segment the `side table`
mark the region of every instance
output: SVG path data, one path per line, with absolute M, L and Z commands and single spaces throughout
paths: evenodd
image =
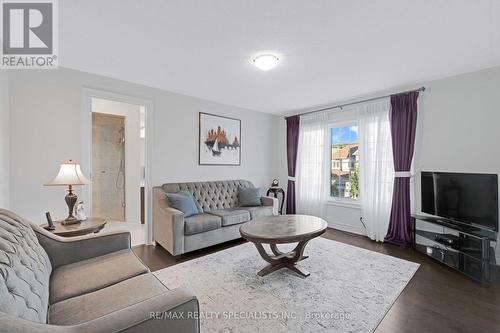
M 276 197 L 279 201 L 278 194 L 280 194 L 282 195 L 282 199 L 281 204 L 279 210 L 279 215 L 282 215 L 283 213 L 283 208 L 285 200 L 285 194 L 284 190 L 280 187 L 277 187 L 273 186 L 269 188 L 266 194 L 266 196 L 269 196 L 270 193 L 272 193 L 275 199 Z
M 75 224 L 68 225 L 64 225 L 59 221 L 54 221 L 55 230 L 49 231 L 59 236 L 66 237 L 71 237 L 84 235 L 92 233 L 97 233 L 104 228 L 107 222 L 105 219 L 97 217 L 90 217 L 85 220 Z M 44 224 L 40 227 L 45 227 L 49 225 Z

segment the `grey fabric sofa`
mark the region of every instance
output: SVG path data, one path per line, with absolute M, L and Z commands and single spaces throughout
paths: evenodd
M 241 237 L 239 231 L 241 224 L 262 216 L 278 215 L 278 199 L 263 196 L 261 200 L 262 206 L 252 207 L 239 207 L 238 194 L 240 187 L 255 187 L 249 180 L 229 180 L 227 181 L 217 181 L 182 183 L 167 183 L 153 188 L 153 238 L 155 242 L 163 247 L 173 255 L 178 255 Z M 170 192 L 174 193 L 182 190 L 189 191 L 194 197 L 198 210 L 198 214 L 185 218 L 182 212 L 169 206 L 165 193 Z
M 130 249 L 130 234 L 126 232 L 104 233 L 97 235 L 68 238 L 59 237 L 9 211 L 0 209 L 0 332 L 177 332 L 199 332 L 199 322 L 196 318 L 199 310 L 198 302 L 195 296 L 187 290 L 181 289 L 169 290 L 155 278 Z

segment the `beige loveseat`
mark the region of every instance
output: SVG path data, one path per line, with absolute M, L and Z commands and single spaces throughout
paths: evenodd
M 228 181 L 215 181 L 184 183 L 171 183 L 153 188 L 153 238 L 155 242 L 163 247 L 173 255 L 178 255 L 241 237 L 239 231 L 241 225 L 253 219 L 264 216 L 278 215 L 278 199 L 262 196 L 261 200 L 262 206 L 250 207 L 240 207 L 238 193 L 240 188 L 255 187 L 250 181 L 242 180 L 230 180 Z M 193 195 L 198 209 L 198 214 L 185 218 L 182 212 L 169 206 L 165 193 L 169 192 L 174 193 L 181 190 L 188 191 Z

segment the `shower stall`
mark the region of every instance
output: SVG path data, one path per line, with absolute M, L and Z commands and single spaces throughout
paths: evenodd
M 92 189 L 92 211 L 93 215 L 102 217 L 110 221 L 126 221 L 125 210 L 126 205 L 125 194 L 125 117 L 123 116 L 93 112 L 92 115 L 92 176 L 93 180 Z
M 90 101 L 91 123 L 91 148 L 89 164 L 91 172 L 92 183 L 89 187 L 90 212 L 92 216 L 101 217 L 107 220 L 106 231 L 113 231 L 125 230 L 131 233 L 131 240 L 133 245 L 144 244 L 146 237 L 146 228 L 144 214 L 147 198 L 141 193 L 146 193 L 144 189 L 145 184 L 146 146 L 145 108 L 143 105 L 117 101 L 110 99 L 92 97 Z

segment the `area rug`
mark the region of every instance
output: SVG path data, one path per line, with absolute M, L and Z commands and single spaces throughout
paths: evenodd
M 419 264 L 323 238 L 317 238 L 309 242 L 304 253 L 310 257 L 298 264 L 312 274 L 306 278 L 302 278 L 285 268 L 261 278 L 255 274 L 266 265 L 253 244 L 247 243 L 155 272 L 156 276 L 169 288 L 186 287 L 192 289 L 199 299 L 201 332 L 373 332 L 412 277 L 418 268 Z

